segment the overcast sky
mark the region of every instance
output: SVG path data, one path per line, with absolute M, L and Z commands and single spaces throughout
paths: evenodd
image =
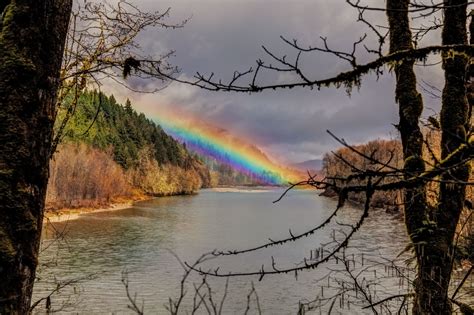
M 146 95 L 134 94 L 121 90 L 111 89 L 119 98 L 130 97 L 136 109 L 154 117 L 161 109 L 176 107 L 202 118 L 254 142 L 280 162 L 298 162 L 321 157 L 324 153 L 337 147 L 337 143 L 326 133 L 327 129 L 353 143 L 358 143 L 377 138 L 397 137 L 393 124 L 398 122 L 397 107 L 394 101 L 394 76 L 388 72 L 377 80 L 374 76 L 364 78 L 360 91 L 355 90 L 349 98 L 343 89 L 327 88 L 320 91 L 305 89 L 266 92 L 253 95 L 221 92 L 209 92 L 190 86 L 175 84 L 156 94 Z M 357 12 L 341 0 L 175 0 L 170 1 L 134 0 L 143 9 L 161 10 L 172 7 L 170 22 L 192 17 L 184 28 L 176 30 L 149 30 L 139 38 L 144 51 L 151 54 L 158 54 L 171 49 L 176 50 L 176 56 L 171 59 L 172 63 L 182 69 L 181 76 L 190 77 L 197 71 L 204 73 L 215 72 L 215 77 L 227 79 L 236 70 L 244 70 L 254 65 L 256 59 L 271 60 L 264 53 L 261 46 L 265 46 L 278 54 L 287 54 L 290 59 L 296 53 L 281 41 L 280 35 L 290 38 L 297 38 L 302 45 L 314 45 L 321 44 L 319 36 L 326 36 L 330 44 L 337 49 L 350 49 L 353 42 L 365 33 L 371 32 L 362 24 L 356 22 Z M 330 55 L 320 53 L 304 55 L 302 63 L 312 79 L 327 77 L 349 69 L 349 65 Z M 417 72 L 429 83 L 442 88 L 442 77 L 438 68 L 433 67 L 425 68 L 418 67 Z M 386 24 L 384 13 L 368 17 L 376 24 Z M 425 102 L 426 107 L 438 109 L 438 100 L 426 96 Z M 292 78 L 287 76 L 277 75 L 268 79 L 281 82 Z M 373 0 L 373 2 L 383 6 L 385 1 Z M 424 115 L 431 115 L 433 111 L 427 110 Z M 361 56 L 362 60 L 369 60 L 367 56 Z

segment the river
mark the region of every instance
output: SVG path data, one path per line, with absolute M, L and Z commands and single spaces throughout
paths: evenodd
M 76 220 L 49 225 L 44 234 L 37 282 L 35 286 L 33 301 L 45 296 L 60 284 L 71 280 L 70 285 L 51 296 L 52 309 L 65 314 L 130 314 L 129 303 L 122 280 L 123 271 L 127 271 L 131 294 L 136 294 L 139 305 L 143 305 L 146 314 L 169 314 L 164 307 L 170 297 L 178 297 L 180 280 L 184 271 L 171 252 L 185 261 L 192 262 L 203 253 L 218 249 L 241 249 L 265 243 L 270 238 L 274 240 L 288 237 L 290 232 L 297 234 L 318 225 L 334 210 L 336 204 L 334 200 L 319 196 L 313 191 L 292 191 L 278 203 L 272 203 L 282 193 L 281 189 L 238 189 L 226 191 L 204 190 L 193 196 L 164 197 L 137 203 L 129 209 L 87 214 Z M 234 277 L 230 279 L 227 297 L 223 306 L 223 314 L 244 313 L 251 282 L 255 283 L 261 309 L 264 314 L 297 314 L 299 300 L 313 300 L 321 291 L 326 280 L 320 281 L 330 270 L 342 266 L 332 261 L 312 271 L 281 275 L 265 276 L 260 282 L 258 276 L 248 277 Z M 311 251 L 330 241 L 334 230 L 345 229 L 334 221 L 348 223 L 361 214 L 361 210 L 347 205 L 343 212 L 328 226 L 310 237 L 288 244 L 238 256 L 219 258 L 207 263 L 207 267 L 218 268 L 221 272 L 238 271 L 258 271 L 264 263 L 270 271 L 272 255 L 279 269 L 294 266 L 306 257 L 315 256 Z M 366 253 L 366 257 L 377 256 L 393 258 L 405 247 L 406 241 L 405 231 L 400 221 L 380 210 L 373 210 L 351 245 Z M 215 299 L 219 300 L 223 291 L 225 279 L 217 279 L 210 276 L 209 281 L 214 290 Z M 389 281 L 384 284 L 394 295 L 405 291 L 399 280 L 387 277 Z M 188 308 L 192 302 L 193 291 L 191 283 L 187 283 L 188 289 L 183 305 Z M 347 314 L 366 313 L 354 306 L 348 305 Z M 199 278 L 193 274 L 189 280 L 200 284 Z M 252 310 L 256 311 L 256 303 L 253 297 L 250 304 Z M 42 312 L 45 302 L 36 307 L 36 312 Z

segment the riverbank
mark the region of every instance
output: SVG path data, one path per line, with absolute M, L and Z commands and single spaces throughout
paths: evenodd
M 275 187 L 273 186 L 259 186 L 253 185 L 255 186 L 219 186 L 210 188 L 208 189 L 215 192 L 228 193 L 232 193 L 236 192 L 243 193 L 259 193 L 271 191 L 269 190 Z
M 141 193 L 135 193 L 131 196 L 127 197 L 122 197 L 116 198 L 107 203 L 98 205 L 93 207 L 62 208 L 58 209 L 46 208 L 43 223 L 45 224 L 49 223 L 62 222 L 74 220 L 85 214 L 95 213 L 109 211 L 114 211 L 129 208 L 133 206 L 134 202 L 148 200 L 152 199 L 157 197 L 148 195 Z
M 135 202 L 149 200 L 162 197 L 197 194 L 198 192 L 189 193 L 167 194 L 157 195 L 159 194 L 145 194 L 141 191 L 135 190 L 131 196 L 116 198 L 109 202 L 96 205 L 96 206 L 64 208 L 57 208 L 47 207 L 44 216 L 44 224 L 76 220 L 86 214 L 120 210 L 132 207 Z M 239 192 L 254 193 L 267 192 L 269 188 L 262 186 L 222 186 L 210 188 L 209 189 L 216 192 Z
M 400 205 L 402 203 L 395 204 L 394 200 L 379 194 L 372 198 L 372 203 L 371 201 L 370 207 L 376 209 L 383 209 L 387 213 L 393 215 L 399 219 L 403 219 L 403 210 Z M 365 199 L 364 195 L 350 194 L 345 201 L 356 207 L 360 208 L 364 208 Z M 339 195 L 333 190 L 328 188 L 328 189 L 322 191 L 319 196 L 330 198 L 338 201 Z

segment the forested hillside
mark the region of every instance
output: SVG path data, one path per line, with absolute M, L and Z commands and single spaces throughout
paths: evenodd
M 108 97 L 102 93 L 93 91 L 80 94 L 74 115 L 68 122 L 64 131 L 64 141 L 80 141 L 106 151 L 110 146 L 113 150 L 115 160 L 126 169 L 137 166 L 139 161 L 139 151 L 147 147 L 152 148 L 154 158 L 161 164 L 168 164 L 183 166 L 189 155 L 184 148 L 154 123 L 145 117 L 143 113 L 138 114 L 133 108 L 128 99 L 124 106 L 117 103 L 113 95 Z M 64 110 L 59 117 L 60 122 L 66 113 Z
M 161 127 L 145 117 L 142 113 L 138 114 L 127 99 L 125 106 L 118 104 L 113 96 L 109 97 L 96 91 L 89 91 L 80 95 L 73 111 L 68 111 L 72 103 L 64 105 L 60 112 L 56 132 L 62 134 L 62 139 L 52 162 L 47 201 L 51 207 L 87 206 L 105 203 L 116 197 L 130 195 L 134 189 L 146 194 L 159 195 L 185 194 L 194 192 L 202 187 L 208 187 L 211 183 L 209 170 L 196 156 L 188 152 L 185 147 L 166 134 Z M 61 123 L 68 114 L 72 115 L 62 131 Z

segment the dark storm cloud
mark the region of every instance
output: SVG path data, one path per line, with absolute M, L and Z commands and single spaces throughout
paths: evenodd
M 363 80 L 362 88 L 348 97 L 343 89 L 328 88 L 320 91 L 299 89 L 256 94 L 214 93 L 187 86 L 175 84 L 156 95 L 133 95 L 137 109 L 150 112 L 165 107 L 176 106 L 257 142 L 282 160 L 298 161 L 321 156 L 326 151 L 339 145 L 325 133 L 328 129 L 352 142 L 360 142 L 379 137 L 387 137 L 394 133 L 393 123 L 397 123 L 397 110 L 393 95 L 393 77 L 389 74 L 378 79 L 370 77 Z M 349 50 L 354 41 L 367 31 L 362 24 L 356 23 L 357 13 L 342 0 L 305 0 L 291 1 L 269 0 L 187 0 L 161 1 L 141 0 L 135 2 L 146 9 L 156 9 L 172 7 L 171 20 L 178 21 L 193 16 L 184 29 L 151 31 L 144 33 L 140 41 L 145 52 L 160 54 L 170 49 L 176 50 L 176 55 L 171 61 L 182 69 L 182 76 L 190 78 L 197 71 L 204 73 L 214 72 L 216 77 L 228 79 L 235 70 L 244 70 L 254 65 L 257 58 L 270 59 L 261 50 L 261 44 L 280 54 L 287 54 L 289 58 L 295 55 L 293 50 L 280 40 L 280 35 L 290 38 L 298 38 L 301 44 L 311 45 L 322 44 L 318 36 L 326 36 L 334 49 Z M 323 78 L 349 69 L 349 65 L 328 54 L 315 54 L 302 57 L 302 64 L 311 78 Z M 293 78 L 280 74 L 266 79 L 281 82 Z M 381 14 L 371 17 L 379 24 L 385 24 L 385 16 Z M 424 70 L 432 79 L 436 70 Z M 137 81 L 136 86 L 145 87 L 147 82 Z M 437 107 L 434 99 L 432 107 Z

